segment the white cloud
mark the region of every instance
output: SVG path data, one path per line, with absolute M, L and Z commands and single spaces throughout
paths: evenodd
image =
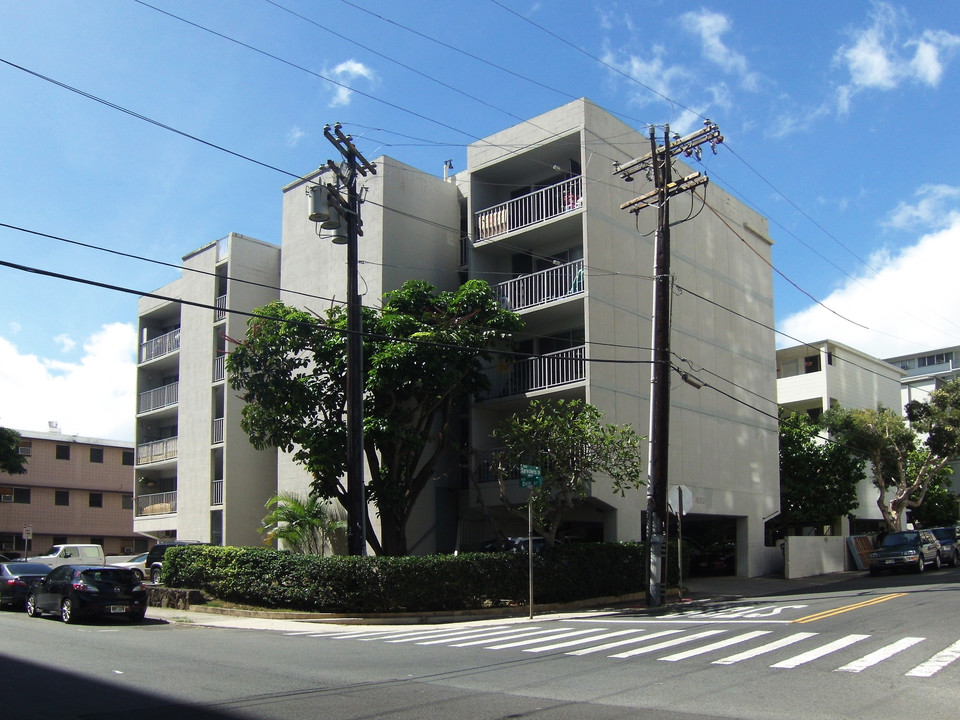
M 791 337 L 777 340 L 781 346 L 826 339 L 834 340 L 879 357 L 890 357 L 907 353 L 956 345 L 960 339 L 960 296 L 955 290 L 957 261 L 960 257 L 960 213 L 951 213 L 949 225 L 921 237 L 918 242 L 895 253 L 881 252 L 870 259 L 870 265 L 878 271 L 875 275 L 864 276 L 851 280 L 821 301 L 834 312 L 818 305 L 784 319 L 777 329 Z M 859 327 L 844 318 L 867 327 Z
M 884 226 L 899 229 L 939 229 L 955 223 L 958 211 L 956 208 L 960 199 L 960 187 L 937 184 L 924 184 L 915 192 L 918 200 L 914 205 L 902 202 L 893 210 L 884 222 Z
M 688 12 L 683 14 L 680 19 L 684 28 L 699 36 L 701 44 L 701 50 L 704 57 L 727 73 L 739 76 L 743 87 L 749 90 L 757 90 L 759 86 L 759 75 L 749 71 L 746 57 L 727 46 L 722 37 L 731 29 L 732 24 L 725 15 L 703 9 L 698 12 Z
M 837 102 L 840 112 L 847 112 L 852 98 L 859 92 L 869 89 L 887 91 L 895 89 L 905 82 L 912 82 L 934 87 L 938 86 L 943 74 L 945 61 L 949 60 L 960 45 L 960 36 L 941 30 L 926 30 L 919 36 L 900 41 L 901 27 L 907 23 L 906 13 L 896 9 L 888 3 L 877 3 L 869 25 L 851 33 L 851 44 L 840 47 L 835 58 L 849 73 L 849 82 L 838 88 Z
M 54 342 L 59 345 L 63 353 L 68 353 L 76 347 L 76 343 L 68 334 L 62 334 L 54 337 Z
M 66 362 L 21 354 L 13 343 L 0 336 L 0 426 L 21 430 L 46 431 L 48 421 L 58 421 L 63 433 L 114 440 L 132 440 L 134 415 L 136 408 L 136 329 L 130 324 L 115 323 L 103 326 L 83 343 L 83 357 L 77 362 Z
M 334 96 L 328 107 L 343 107 L 349 105 L 353 92 L 351 86 L 356 79 L 365 79 L 372 84 L 376 84 L 377 76 L 374 71 L 363 64 L 352 59 L 339 64 L 329 73 L 336 82 Z

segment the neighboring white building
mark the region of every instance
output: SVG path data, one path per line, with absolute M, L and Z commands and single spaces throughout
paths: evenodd
M 470 145 L 466 169 L 448 180 L 383 157 L 375 159 L 378 173 L 361 178 L 363 235 L 358 242 L 363 303 L 376 307 L 382 295 L 410 279 L 425 279 L 441 289 L 455 289 L 466 277 L 488 280 L 527 324 L 519 345 L 531 355 L 505 372 L 491 367 L 494 389 L 489 398 L 464 411 L 460 433 L 462 451 L 421 495 L 407 531 L 413 553 L 447 552 L 492 537 L 488 515 L 509 523 L 483 470 L 495 424 L 534 397 L 575 397 L 599 407 L 608 423 L 628 423 L 646 436 L 649 422 L 651 318 L 655 210 L 630 215 L 619 206 L 653 188 L 643 177 L 630 184 L 613 175 L 612 165 L 649 153 L 649 139 L 588 101 L 578 100 Z M 763 522 L 779 510 L 779 471 L 772 276 L 767 221 L 711 183 L 705 190 L 709 208 L 688 192 L 672 201 L 673 274 L 677 285 L 672 312 L 675 365 L 708 385 L 698 390 L 673 377 L 669 484 L 689 487 L 694 500 L 683 529 L 737 542 L 737 574 L 758 575 L 769 569 Z M 144 298 L 139 312 L 146 346 L 179 331 L 180 359 L 140 359 L 140 391 L 146 393 L 178 383 L 191 385 L 173 408 L 159 407 L 138 414 L 138 443 L 149 460 L 137 471 L 156 483 L 149 494 L 138 488 L 137 531 L 233 544 L 250 544 L 267 496 L 276 491 L 306 492 L 310 478 L 286 456 L 252 451 L 238 427 L 239 401 L 207 372 L 222 347 L 218 321 L 231 337 L 242 337 L 245 318 L 216 320 L 212 311 Z M 226 294 L 226 307 L 247 311 L 278 296 L 263 288 L 236 296 L 237 278 L 265 278 L 285 303 L 323 313 L 331 299 L 346 300 L 346 249 L 329 241 L 309 218 L 307 189 L 330 172 L 324 168 L 283 188 L 282 250 L 234 235 L 222 256 L 217 243 L 187 257 L 184 262 L 232 278 L 226 288 L 213 277 L 189 275 L 157 293 L 210 302 Z M 619 498 L 599 477 L 588 501 L 570 520 L 579 537 L 622 541 L 641 539 L 646 498 L 643 490 Z M 162 459 L 168 435 L 179 441 L 176 458 Z M 225 441 L 218 443 L 209 426 L 223 416 Z M 223 504 L 210 502 L 218 481 Z M 513 487 L 511 496 L 522 501 L 524 491 Z M 173 492 L 173 506 L 161 493 Z
M 903 409 L 900 403 L 900 385 L 903 372 L 889 363 L 834 341 L 825 340 L 777 350 L 777 402 L 787 411 L 806 413 L 815 419 L 835 405 L 851 409 L 874 409 L 880 404 L 903 415 Z M 876 530 L 875 524 L 883 521 L 877 503 L 877 491 L 868 477 L 858 485 L 858 509 L 854 511 L 855 526 L 843 528 L 843 535 Z
M 266 512 L 264 505 L 276 491 L 276 451 L 256 451 L 239 426 L 241 402 L 225 383 L 224 363 L 230 338 L 243 338 L 248 317 L 236 311 L 249 312 L 279 297 L 279 247 L 233 233 L 184 256 L 182 277 L 138 301 L 140 348 L 137 373 L 136 464 L 134 531 L 156 539 L 194 540 L 231 545 L 257 545 L 263 542 L 257 530 Z

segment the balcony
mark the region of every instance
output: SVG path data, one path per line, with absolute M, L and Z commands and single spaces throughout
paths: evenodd
M 498 293 L 506 309 L 518 311 L 534 307 L 571 296 L 582 294 L 584 290 L 583 279 L 583 260 L 581 259 L 563 265 L 516 278 L 498 285 Z
M 482 242 L 513 231 L 522 229 L 582 208 L 582 177 L 578 176 L 478 212 L 475 214 L 476 228 L 475 242 Z
M 177 458 L 177 437 L 173 437 L 141 444 L 137 446 L 136 464 L 141 465 L 148 464 Z
M 140 495 L 136 496 L 136 516 L 147 516 L 174 513 L 177 513 L 177 491 Z
M 165 334 L 142 343 L 140 349 L 140 362 L 143 363 L 169 354 L 178 351 L 180 346 L 180 329 L 178 328 Z
M 511 366 L 509 372 L 506 376 L 498 372 L 491 373 L 491 398 L 499 398 L 562 386 L 585 380 L 585 346 L 576 347 L 520 361 Z
M 214 418 L 212 426 L 212 444 L 221 444 L 224 440 L 224 418 Z
M 226 317 L 226 311 L 227 295 L 222 295 L 215 298 L 215 305 L 214 322 L 218 322 L 224 320 Z
M 172 405 L 178 403 L 178 381 L 149 391 L 138 394 L 138 413 L 144 413 Z
M 213 382 L 220 382 L 224 380 L 226 372 L 225 369 L 226 355 L 220 355 L 214 359 L 213 372 Z
M 224 480 L 214 480 L 211 484 L 211 505 L 223 505 Z

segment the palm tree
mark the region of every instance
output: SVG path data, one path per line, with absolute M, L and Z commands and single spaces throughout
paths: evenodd
M 304 497 L 295 493 L 281 493 L 272 497 L 265 505 L 270 511 L 263 520 L 259 532 L 266 533 L 265 542 L 270 543 L 278 540 L 289 550 L 303 554 L 324 555 L 327 547 L 331 547 L 341 538 L 347 527 L 346 513 L 342 506 L 334 504 L 330 501 L 311 496 Z

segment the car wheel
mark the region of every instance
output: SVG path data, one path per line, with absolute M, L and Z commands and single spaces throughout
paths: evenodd
M 158 568 L 152 568 L 150 574 L 151 580 L 153 584 L 159 584 L 160 580 L 161 570 Z
M 924 559 L 922 553 L 918 559 L 917 564 L 915 567 L 915 571 L 918 573 L 923 573 L 925 569 L 925 564 Z
M 939 569 L 942 567 L 942 563 L 939 552 L 934 556 L 933 567 L 935 569 Z
M 72 601 L 68 598 L 66 598 L 61 601 L 60 615 L 63 622 L 69 624 L 77 622 Z
M 138 581 L 142 581 L 144 577 L 144 573 L 140 570 L 138 568 L 134 568 L 132 569 Z
M 28 595 L 26 602 L 26 611 L 29 617 L 38 617 L 42 614 L 37 606 L 36 601 L 36 596 L 32 593 Z

